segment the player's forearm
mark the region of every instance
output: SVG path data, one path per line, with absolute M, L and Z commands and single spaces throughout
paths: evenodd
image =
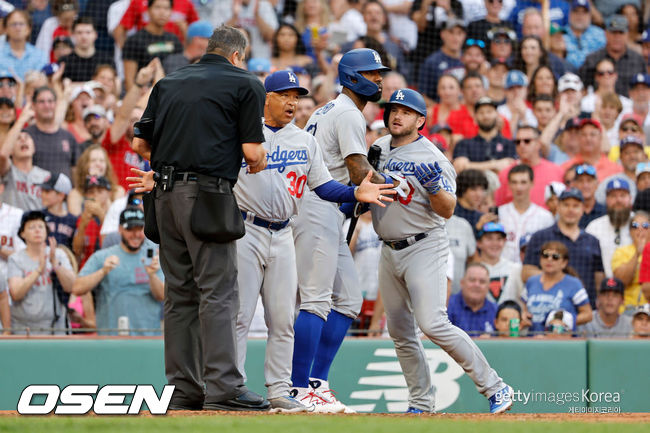
M 373 168 L 368 161 L 366 156 L 362 154 L 353 154 L 345 157 L 345 163 L 348 170 L 351 182 L 359 186 L 369 171 L 373 170 L 373 174 L 371 180 L 372 183 L 382 184 L 386 183 L 386 179 Z M 398 181 L 391 181 L 397 186 L 399 185 Z
M 78 276 L 74 281 L 72 287 L 72 294 L 79 296 L 83 295 L 91 290 L 98 285 L 106 275 L 106 271 L 103 268 L 88 275 L 84 276 Z
M 531 277 L 542 273 L 541 269 L 537 266 L 524 264 L 522 268 L 522 272 L 521 274 L 522 280 L 525 284 L 530 277 Z
M 446 191 L 441 189 L 437 194 L 429 194 L 429 200 L 431 208 L 437 214 L 445 219 L 449 219 L 453 214 L 456 204 L 456 196 Z

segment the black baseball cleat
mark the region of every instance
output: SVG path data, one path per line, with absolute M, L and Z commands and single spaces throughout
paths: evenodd
M 247 391 L 239 396 L 228 400 L 217 402 L 205 402 L 203 406 L 203 410 L 239 411 L 266 411 L 270 409 L 270 405 L 269 401 L 262 397 L 262 396 L 251 391 Z

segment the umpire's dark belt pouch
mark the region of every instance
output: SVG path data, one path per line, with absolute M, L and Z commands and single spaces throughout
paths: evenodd
M 191 230 L 195 236 L 205 242 L 227 243 L 243 237 L 245 233 L 245 228 L 243 219 L 231 187 L 230 182 L 224 179 L 219 179 L 216 184 L 211 182 L 207 185 L 199 183 L 199 190 L 191 213 Z
M 149 193 L 143 194 L 143 201 L 145 220 L 144 234 L 148 239 L 157 244 L 160 244 L 160 236 L 157 223 L 156 216 L 154 200 L 154 195 L 156 191 L 156 187 Z

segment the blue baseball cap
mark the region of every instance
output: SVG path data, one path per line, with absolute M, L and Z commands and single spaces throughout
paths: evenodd
M 563 201 L 567 199 L 575 199 L 579 201 L 584 203 L 584 199 L 581 191 L 576 188 L 571 188 L 562 192 L 559 197 L 559 201 Z
M 266 92 L 276 92 L 293 89 L 296 89 L 300 95 L 306 95 L 310 92 L 306 88 L 300 87 L 297 76 L 291 71 L 287 70 L 283 70 L 281 71 L 276 71 L 267 77 L 264 84 L 265 86 Z
M 197 37 L 210 38 L 213 32 L 213 27 L 209 22 L 205 21 L 196 21 L 189 25 L 187 32 L 187 40 L 191 40 L 193 37 Z
M 520 250 L 526 247 L 532 237 L 532 233 L 529 232 L 520 237 L 519 244 L 519 248 Z
M 253 73 L 271 73 L 271 63 L 268 59 L 262 58 L 251 58 L 248 62 L 247 66 L 249 71 Z
M 650 32 L 649 30 L 645 30 L 642 34 L 641 39 L 641 43 L 650 43 Z
M 632 87 L 638 84 L 643 84 L 650 87 L 650 74 L 645 73 L 639 73 L 632 76 L 629 83 L 630 87 Z
M 479 234 L 478 238 L 481 238 L 484 234 L 491 233 L 497 233 L 502 234 L 505 238 L 506 236 L 506 232 L 504 227 L 502 224 L 494 222 L 487 222 L 480 231 Z
M 587 9 L 587 11 L 590 11 L 590 5 L 588 0 L 574 0 L 571 2 L 571 6 L 570 10 L 573 10 L 577 8 L 582 7 Z
M 60 67 L 57 63 L 52 63 L 45 65 L 41 70 L 45 75 L 49 77 L 58 71 Z
M 505 89 L 509 89 L 513 87 L 518 86 L 524 87 L 528 86 L 528 79 L 522 71 L 518 70 L 510 70 L 507 74 L 505 80 L 505 86 L 504 84 Z
M 633 135 L 629 135 L 620 140 L 620 151 L 621 151 L 625 148 L 631 145 L 635 145 L 641 149 L 642 151 L 644 148 L 643 141 L 638 137 Z
M 627 180 L 620 178 L 616 178 L 609 181 L 606 186 L 606 193 L 609 193 L 610 191 L 617 190 L 625 190 L 629 192 L 630 190 L 630 186 Z

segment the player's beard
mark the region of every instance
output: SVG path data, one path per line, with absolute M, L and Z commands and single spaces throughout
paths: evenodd
M 480 130 L 484 132 L 489 132 L 493 130 L 496 126 L 497 123 L 496 118 L 493 122 L 489 123 L 485 123 L 477 122 Z
M 402 131 L 395 133 L 389 127 L 389 131 L 392 137 L 397 138 L 406 137 L 412 134 L 415 130 L 415 128 L 403 129 Z
M 610 222 L 615 228 L 619 229 L 628 222 L 631 214 L 631 208 L 627 207 L 622 209 L 607 209 L 607 214 L 610 220 Z
M 370 96 L 361 95 L 363 98 L 364 99 L 369 102 L 377 102 L 381 99 L 382 93 L 382 92 L 380 89 L 378 92 Z

